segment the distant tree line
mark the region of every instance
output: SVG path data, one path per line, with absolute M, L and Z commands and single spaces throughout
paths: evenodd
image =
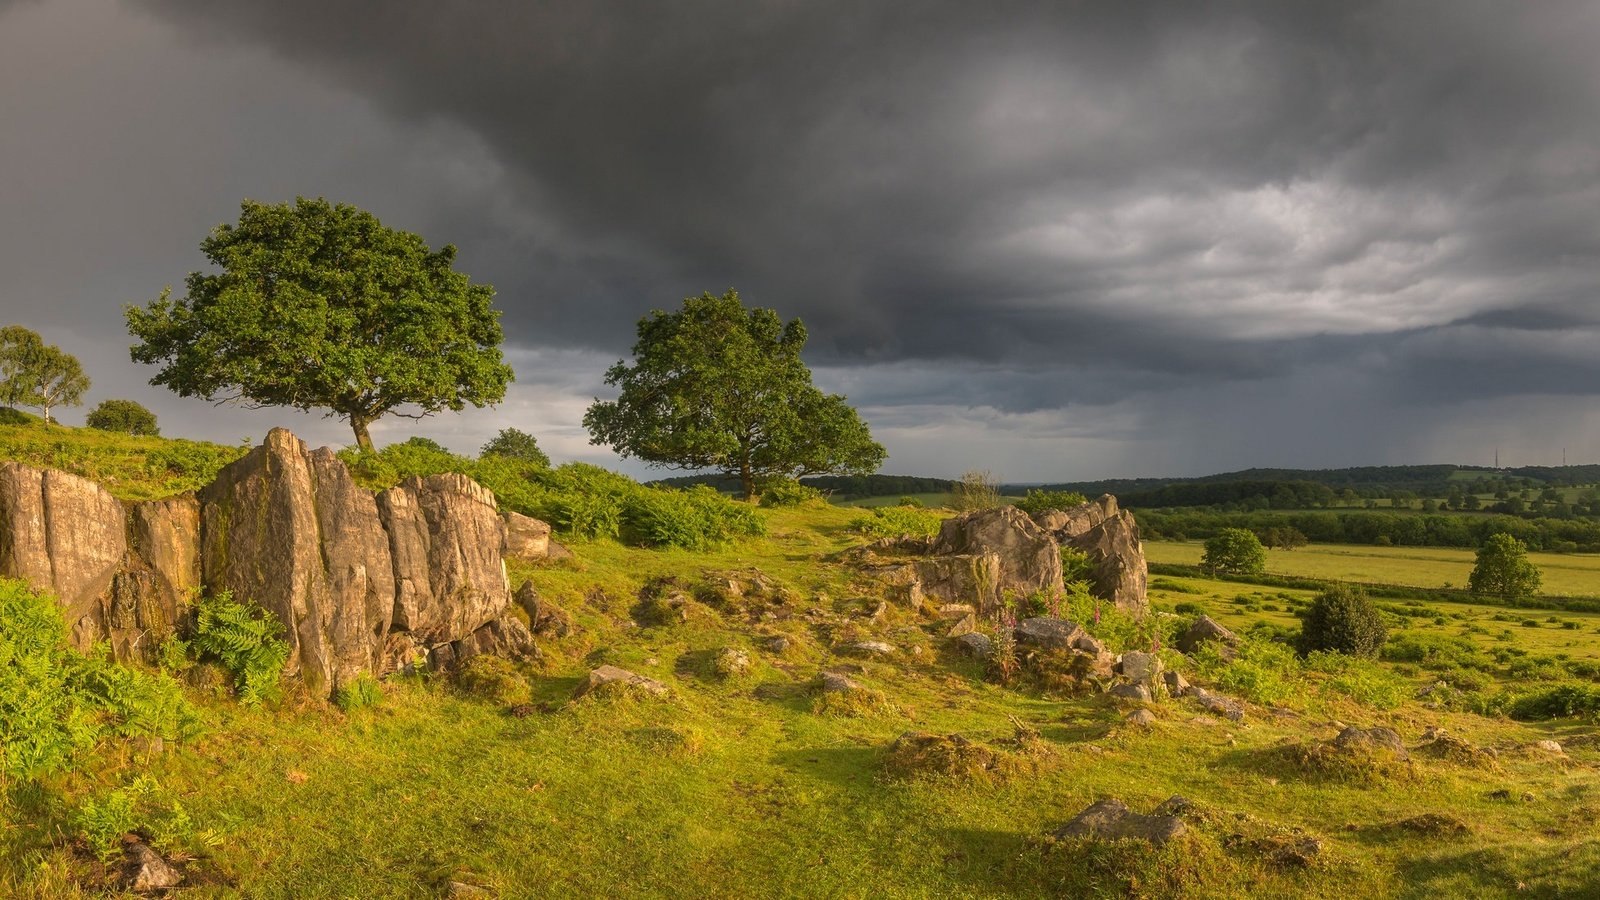
M 1600 552 L 1600 522 L 1580 519 L 1526 518 L 1504 515 L 1461 516 L 1367 512 L 1311 512 L 1297 513 L 1247 512 L 1223 513 L 1208 510 L 1141 510 L 1138 518 L 1146 538 L 1185 539 L 1208 539 L 1231 527 L 1270 536 L 1273 529 L 1292 529 L 1312 542 L 1407 546 L 1479 547 L 1495 534 L 1508 534 L 1533 549 L 1557 552 Z

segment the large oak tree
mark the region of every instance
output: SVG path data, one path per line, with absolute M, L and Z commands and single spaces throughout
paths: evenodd
M 151 383 L 167 386 L 182 396 L 329 411 L 348 420 L 360 448 L 372 449 L 368 426 L 386 413 L 418 417 L 445 409 L 490 405 L 502 399 L 512 375 L 498 348 L 504 336 L 491 303 L 494 289 L 454 270 L 455 246 L 432 252 L 418 235 L 385 227 L 375 216 L 353 206 L 299 198 L 292 204 L 243 203 L 238 224 L 218 226 L 200 247 L 220 273 L 190 273 L 185 297 L 174 301 L 168 292 L 146 306 L 127 307 L 129 331 L 142 342 L 131 348 L 134 361 L 164 366 Z
M 868 427 L 843 396 L 826 394 L 813 385 L 811 372 L 799 356 L 808 336 L 798 318 L 785 323 L 773 309 L 745 309 L 736 291 L 718 297 L 709 293 L 685 300 L 681 312 L 654 311 L 639 321 L 632 366 L 620 361 L 607 372 L 606 383 L 622 388 L 616 401 L 595 401 L 584 418 L 593 443 L 610 445 L 621 455 L 681 469 L 711 469 L 738 477 L 745 498 L 752 498 L 761 480 L 825 474 L 871 474 L 886 458 L 886 450 L 872 439 Z

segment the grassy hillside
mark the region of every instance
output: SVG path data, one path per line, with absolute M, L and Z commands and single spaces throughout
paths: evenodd
M 156 780 L 160 797 L 180 801 L 189 822 L 165 848 L 190 853 L 188 897 L 441 897 L 451 881 L 483 886 L 501 897 L 1015 897 L 1060 896 L 1233 897 L 1574 897 L 1600 894 L 1600 844 L 1591 825 L 1600 807 L 1600 744 L 1592 717 L 1512 719 L 1516 699 L 1585 683 L 1600 617 L 1480 607 L 1387 604 L 1395 656 L 1378 664 L 1325 659 L 1302 662 L 1270 639 L 1312 595 L 1196 579 L 1155 579 L 1153 594 L 1168 664 L 1250 706 L 1241 723 L 1214 717 L 1186 699 L 1157 702 L 1149 730 L 1122 721 L 1129 708 L 1096 691 L 1047 690 L 1025 679 L 1006 688 L 946 644 L 943 627 L 893 604 L 878 612 L 879 587 L 834 557 L 864 539 L 850 531 L 861 510 L 817 506 L 757 511 L 766 532 L 699 552 L 647 549 L 608 539 L 572 539 L 573 560 L 511 567 L 575 620 L 572 634 L 541 639 L 543 660 L 515 674 L 510 695 L 492 699 L 445 678 L 396 677 L 383 684 L 381 705 L 349 711 L 297 696 L 254 710 L 190 674 L 205 734 L 187 742 L 107 739 L 69 770 L 0 792 L 0 897 L 99 897 L 109 876 L 85 841 L 95 818 L 141 775 Z M 1429 725 L 1499 753 L 1492 758 L 1415 758 L 1409 764 L 1325 768 L 1298 753 L 1348 724 L 1393 726 L 1413 745 Z M 1140 813 L 1179 793 L 1203 811 L 1187 835 L 1159 852 L 1140 842 L 1049 841 L 1046 835 L 1099 797 L 1118 796 Z M 906 730 L 961 734 L 1002 754 L 998 770 L 918 775 L 894 764 L 889 745 Z M 1201 609 L 1254 636 L 1236 663 L 1172 652 L 1171 632 Z M 607 662 L 665 682 L 667 698 L 627 691 L 570 700 L 586 671 Z M 868 706 L 822 705 L 810 686 L 820 669 L 842 666 L 881 698 Z M 700 597 L 664 622 L 639 600 L 661 577 Z M 730 602 L 707 590 L 728 574 L 757 571 L 774 583 L 768 595 Z M 1151 634 L 1109 613 L 1094 628 L 1118 650 L 1147 647 Z M 730 646 L 747 652 L 754 665 L 744 676 L 717 675 L 713 655 Z M 885 660 L 847 656 L 842 645 L 868 637 L 900 648 Z M 1567 745 L 1559 757 L 1530 746 L 1549 737 Z
M 155 499 L 195 489 L 209 483 L 220 468 L 243 455 L 248 448 L 157 437 L 139 437 L 91 429 L 39 424 L 0 425 L 0 461 L 16 461 L 39 467 L 54 468 L 93 479 L 123 500 Z

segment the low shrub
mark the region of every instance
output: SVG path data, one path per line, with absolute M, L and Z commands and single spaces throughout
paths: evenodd
M 150 736 L 179 741 L 195 736 L 200 728 L 200 716 L 185 699 L 177 682 L 167 675 L 149 673 L 115 664 L 103 650 L 85 657 L 67 646 L 67 629 L 55 597 L 31 590 L 24 582 L 0 578 L 0 782 L 31 780 L 69 766 L 76 755 L 106 736 Z
M 1068 510 L 1088 502 L 1087 497 L 1080 493 L 1072 491 L 1029 489 L 1023 498 L 1016 501 L 1016 506 L 1031 516 L 1037 516 L 1049 510 Z
M 1284 644 L 1247 636 L 1238 646 L 1236 658 L 1229 660 L 1222 655 L 1216 642 L 1204 644 L 1193 657 L 1197 674 L 1212 681 L 1221 691 L 1263 704 L 1277 704 L 1302 695 L 1305 685 L 1301 662 L 1292 649 Z
M 872 515 L 856 520 L 851 527 L 858 533 L 877 538 L 896 538 L 907 537 L 930 538 L 938 533 L 942 520 L 937 512 L 908 507 L 883 507 L 873 511 Z
M 376 708 L 382 704 L 383 694 L 381 685 L 370 674 L 362 673 L 357 678 L 342 685 L 335 691 L 334 700 L 337 706 L 346 713 L 365 708 Z
M 805 485 L 794 479 L 775 479 L 764 484 L 760 492 L 760 505 L 768 507 L 796 507 L 818 505 L 826 502 L 824 491 Z
M 191 644 L 200 655 L 220 663 L 232 676 L 236 694 L 242 704 L 255 705 L 276 696 L 281 675 L 291 648 L 280 636 L 282 629 L 273 613 L 254 605 L 235 602 L 227 590 L 213 596 L 202 598 L 197 605 L 195 632 Z
M 183 853 L 190 856 L 206 848 L 219 846 L 222 838 L 213 831 L 198 829 L 178 799 L 172 796 L 152 777 L 143 774 L 127 785 L 84 800 L 71 817 L 74 829 L 87 847 L 106 863 L 122 855 L 122 836 L 135 831 L 147 837 L 151 846 L 167 854 Z
M 1516 695 L 1509 703 L 1508 712 L 1513 718 L 1533 721 L 1580 716 L 1591 716 L 1600 715 L 1600 685 L 1574 683 L 1554 686 Z

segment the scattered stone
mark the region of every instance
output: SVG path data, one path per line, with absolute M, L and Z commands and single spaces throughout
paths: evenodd
M 897 651 L 893 645 L 880 641 L 861 641 L 845 645 L 838 649 L 842 652 L 858 656 L 875 657 L 893 656 Z
M 824 671 L 818 675 L 818 690 L 823 693 L 847 693 L 864 689 L 861 685 L 842 674 Z
M 124 859 L 121 880 L 121 884 L 124 889 L 140 893 L 149 893 L 168 890 L 177 886 L 183 881 L 183 876 L 155 851 L 141 840 L 133 839 L 124 844 Z
M 1156 716 L 1149 710 L 1144 708 L 1140 708 L 1131 712 L 1126 716 L 1124 721 L 1130 725 L 1145 728 L 1149 728 L 1154 726 L 1157 720 Z
M 1562 756 L 1566 755 L 1560 743 L 1554 740 L 1547 739 L 1534 742 L 1531 746 L 1532 749 L 1545 752 L 1553 755 Z
M 1185 833 L 1187 827 L 1181 819 L 1170 815 L 1142 815 L 1131 812 L 1123 802 L 1114 798 L 1107 798 L 1090 805 L 1068 823 L 1055 831 L 1053 835 L 1058 840 L 1079 837 L 1092 837 L 1109 840 L 1130 838 L 1144 840 L 1158 847 Z
M 719 676 L 725 678 L 736 678 L 747 674 L 753 665 L 748 653 L 741 649 L 729 647 L 719 651 L 713 661 L 714 669 Z
M 514 718 L 521 719 L 531 717 L 539 712 L 539 708 L 533 704 L 529 703 L 512 705 L 506 712 Z
M 1222 649 L 1225 657 L 1231 657 L 1239 645 L 1239 638 L 1231 631 L 1207 615 L 1203 615 L 1177 638 L 1177 648 L 1185 654 L 1192 654 L 1198 651 L 1203 644 L 1216 642 L 1223 645 Z
M 546 558 L 549 553 L 551 526 L 546 522 L 511 511 L 501 513 L 506 525 L 506 537 L 505 552 L 507 556 L 527 560 L 541 560 Z
M 1238 701 L 1206 690 L 1197 686 L 1191 686 L 1184 695 L 1194 700 L 1209 713 L 1222 716 L 1232 721 L 1241 721 L 1244 716 L 1244 705 Z
M 977 624 L 976 615 L 969 613 L 956 621 L 947 633 L 947 637 L 956 638 L 977 632 Z
M 1135 651 L 1130 651 L 1123 654 L 1119 661 L 1121 674 L 1132 682 L 1143 685 L 1152 689 L 1157 685 L 1164 668 L 1157 654 Z
M 1197 814 L 1198 806 L 1192 801 L 1179 795 L 1174 795 L 1153 810 L 1151 815 L 1162 816 L 1174 816 L 1182 818 Z
M 1273 836 L 1259 839 L 1253 842 L 1255 849 L 1264 855 L 1270 863 L 1280 867 L 1295 867 L 1302 868 L 1311 866 L 1323 851 L 1323 841 L 1314 837 L 1304 837 L 1296 838 Z
M 1150 690 L 1145 684 L 1118 684 L 1109 689 L 1109 694 L 1120 699 L 1138 702 L 1151 702 L 1153 698 Z
M 980 659 L 987 659 L 992 651 L 992 641 L 988 636 L 980 632 L 968 632 L 955 637 L 954 643 L 957 649 L 964 654 Z
M 1047 649 L 1070 649 L 1075 647 L 1076 641 L 1090 636 L 1077 624 L 1067 620 L 1050 617 L 1033 617 L 1024 619 L 1017 623 L 1013 630 L 1014 638 L 1019 645 Z
M 970 617 L 975 617 L 976 611 L 970 603 L 947 603 L 939 606 L 937 612 L 939 618 L 946 620 L 958 620 Z
M 580 698 L 612 684 L 633 686 L 657 696 L 664 696 L 669 693 L 668 687 L 663 683 L 611 665 L 602 665 L 590 672 L 586 680 L 574 694 L 574 699 Z
M 1180 672 L 1173 670 L 1162 673 L 1169 694 L 1174 697 L 1180 697 L 1190 690 L 1190 685 Z
M 782 655 L 788 650 L 792 643 L 789 638 L 781 635 L 768 639 L 764 644 L 765 649 L 769 652 L 775 655 Z
M 448 883 L 445 893 L 446 898 L 489 898 L 494 896 L 493 892 L 486 888 L 479 886 L 453 880 Z
M 1333 745 L 1342 750 L 1357 750 L 1386 752 L 1401 760 L 1409 759 L 1409 755 L 1399 734 L 1391 728 L 1380 726 L 1366 729 L 1350 726 L 1341 731 L 1333 741 Z

